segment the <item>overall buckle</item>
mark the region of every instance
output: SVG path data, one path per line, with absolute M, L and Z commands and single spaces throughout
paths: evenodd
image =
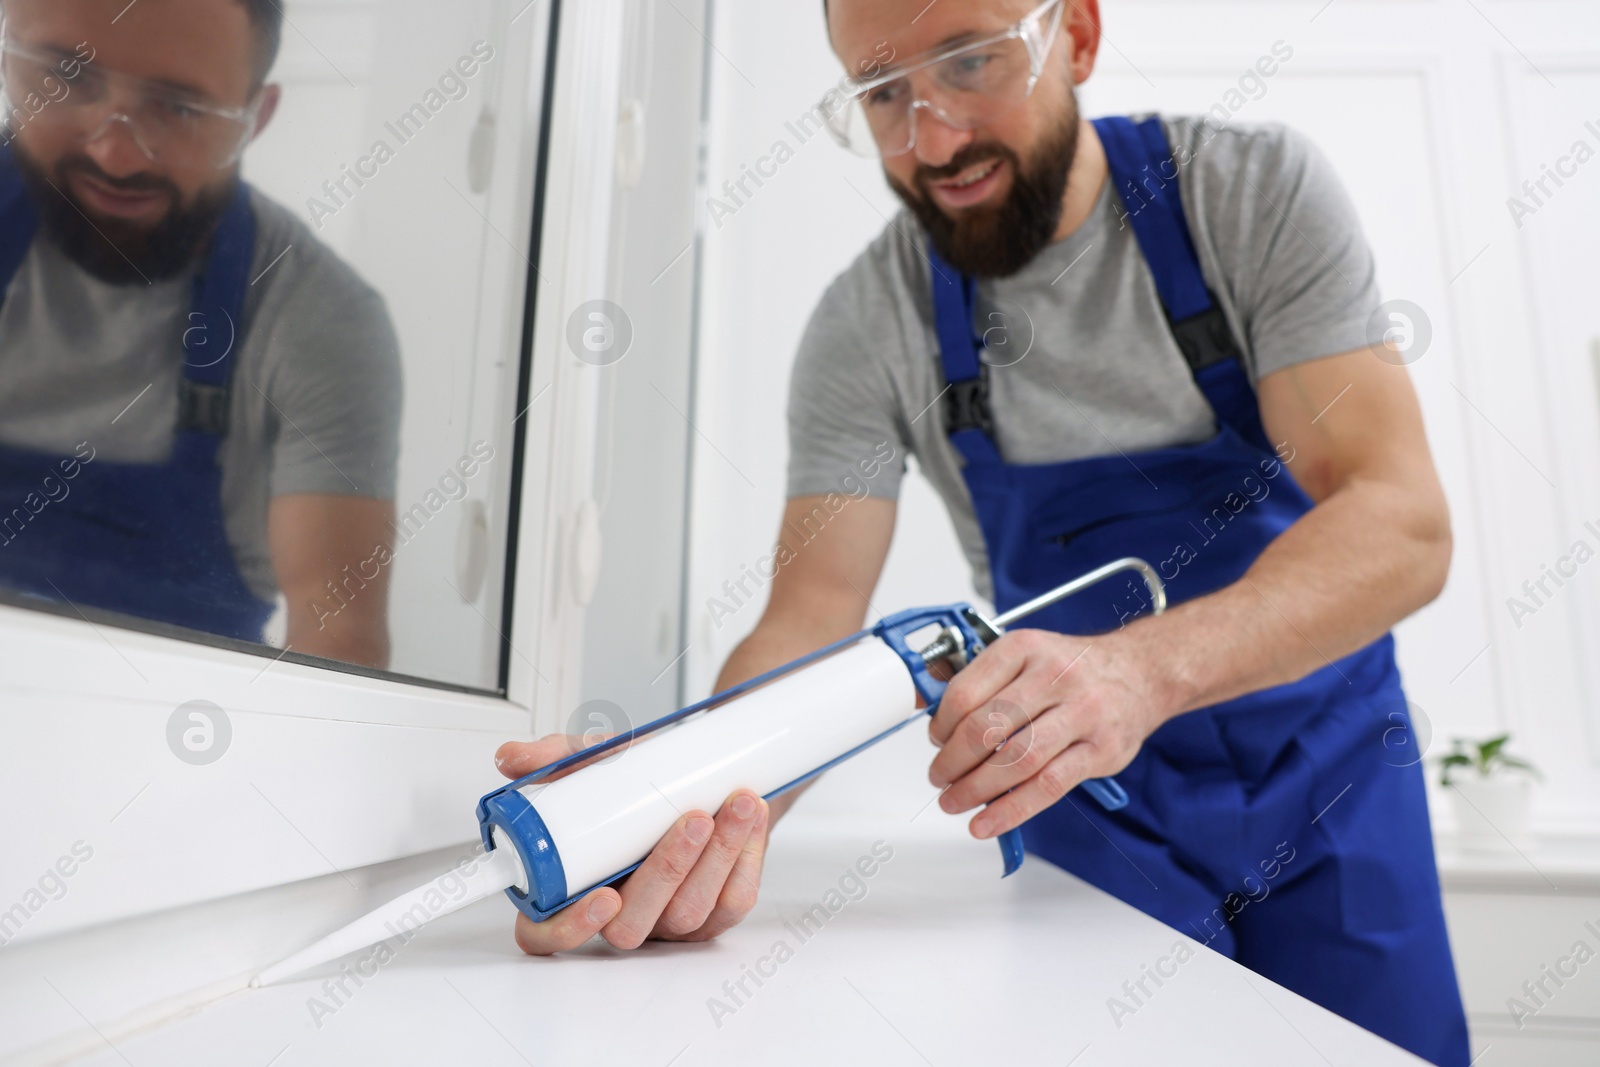
M 977 377 L 962 381 L 949 383 L 945 410 L 947 434 L 951 435 L 968 429 L 977 429 L 988 435 L 992 435 L 994 427 L 989 401 L 988 364 L 983 364 Z
M 1207 310 L 1179 321 L 1169 321 L 1171 332 L 1192 372 L 1198 372 L 1214 364 L 1240 355 L 1240 350 L 1221 308 L 1215 305 Z
M 178 430 L 183 431 L 194 431 L 221 436 L 227 432 L 229 418 L 228 403 L 230 390 L 225 386 L 214 386 L 195 383 L 184 377 L 180 382 L 178 405 Z

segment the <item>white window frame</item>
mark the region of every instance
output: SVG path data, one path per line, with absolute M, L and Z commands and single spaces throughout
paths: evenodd
M 81 841 L 93 854 L 66 879 L 66 893 L 34 910 L 24 927 L 0 940 L 22 941 L 133 915 L 413 855 L 475 837 L 473 802 L 500 780 L 491 757 L 500 742 L 554 730 L 559 707 L 570 706 L 581 674 L 582 605 L 574 594 L 572 530 L 593 470 L 596 380 L 565 354 L 565 311 L 606 290 L 624 0 L 561 5 L 555 49 L 548 48 L 549 5 L 529 10 L 521 46 L 556 68 L 530 88 L 529 116 L 538 116 L 548 86 L 545 179 L 527 413 L 516 418 L 515 361 L 507 361 L 498 426 L 523 434 L 520 508 L 503 698 L 361 675 L 91 622 L 85 619 L 0 606 L 0 808 L 9 823 L 0 857 L 0 912 L 13 905 Z M 176 706 L 200 698 L 226 710 L 233 734 L 225 756 L 209 766 L 186 765 L 167 748 L 166 723 Z M 534 188 L 497 206 L 492 225 L 509 236 L 530 234 Z M 530 120 L 523 140 L 530 159 L 541 131 Z M 502 243 L 508 262 L 527 269 L 520 252 Z

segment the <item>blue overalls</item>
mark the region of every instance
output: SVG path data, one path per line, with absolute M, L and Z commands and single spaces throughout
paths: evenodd
M 1389 635 L 1299 680 L 1179 716 L 1157 729 L 1118 779 L 1132 800 L 1114 813 L 1070 795 L 1022 826 L 1026 848 L 1271 979 L 1436 1064 L 1463 1067 L 1469 1060 L 1467 1032 L 1444 922 L 1420 765 L 1394 767 L 1384 733 L 1409 721 Z M 1002 611 L 1112 559 L 1133 554 L 1159 566 L 1174 604 L 1212 592 L 1238 580 L 1270 542 L 1313 506 L 1271 448 L 1231 330 L 1205 285 L 1175 181 L 1160 179 L 1171 155 L 1160 121 L 1111 118 L 1094 122 L 1175 339 L 1216 416 L 1217 433 L 1201 444 L 1034 465 L 1007 464 L 996 446 L 974 318 L 975 284 L 933 256 L 933 306 L 947 386 L 946 423 L 986 542 L 997 609 Z M 1033 616 L 1029 626 L 1085 635 L 1111 631 L 1149 607 L 1137 585 L 1097 587 Z
M 256 642 L 275 605 L 257 597 L 244 580 L 226 535 L 217 453 L 227 429 L 233 342 L 219 359 L 220 339 L 241 337 L 255 222 L 242 181 L 213 237 L 207 263 L 194 283 L 194 304 L 184 334 L 183 364 L 178 419 L 170 458 L 162 464 L 119 463 L 96 456 L 93 427 L 83 429 L 87 449 L 66 457 L 0 445 L 0 587 L 77 607 L 91 607 Z M 0 149 L 0 303 L 28 252 L 39 222 L 8 147 Z M 0 359 L 15 340 L 0 337 Z

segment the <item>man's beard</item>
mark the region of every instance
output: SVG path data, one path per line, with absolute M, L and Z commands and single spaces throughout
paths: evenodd
M 178 276 L 191 266 L 229 204 L 237 184 L 235 177 L 198 193 L 191 204 L 184 205 L 180 190 L 167 179 L 142 174 L 120 179 L 109 176 L 85 155 L 67 156 L 57 162 L 51 174 L 14 144 L 13 149 L 21 176 L 41 220 L 41 231 L 70 259 L 100 281 L 118 285 L 153 282 Z M 92 217 L 71 193 L 68 177 L 76 171 L 124 192 L 164 192 L 172 205 L 164 217 L 152 226 L 118 218 Z
M 982 277 L 1006 277 L 1019 271 L 1053 240 L 1062 212 L 1062 201 L 1078 142 L 1078 116 L 1074 106 L 1063 123 L 1042 142 L 1027 168 L 1011 148 L 995 142 L 971 143 L 960 150 L 946 165 L 936 168 L 919 165 L 912 179 L 916 192 L 888 176 L 888 183 L 918 219 L 942 259 L 961 273 Z M 933 182 L 948 179 L 987 159 L 1003 159 L 1010 164 L 1013 180 L 1004 200 L 999 205 L 963 209 L 952 217 L 934 202 L 928 188 Z

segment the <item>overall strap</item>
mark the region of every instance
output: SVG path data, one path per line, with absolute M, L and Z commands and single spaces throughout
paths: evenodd
M 26 256 L 37 228 L 38 217 L 28 197 L 10 145 L 0 145 L 0 303 Z
M 214 234 L 205 267 L 194 280 L 193 305 L 185 323 L 183 365 L 179 397 L 179 434 L 190 431 L 217 438 L 227 433 L 230 382 L 235 350 L 242 341 L 244 312 L 255 241 L 255 223 L 246 184 L 239 182 Z
M 1196 382 L 1218 418 L 1247 441 L 1271 452 L 1261 421 L 1256 396 L 1244 368 L 1242 353 L 1223 313 L 1205 283 L 1180 196 L 1177 165 L 1158 116 L 1136 123 L 1127 117 L 1115 116 L 1092 120 L 1106 153 L 1110 178 L 1126 209 L 1126 216 L 1150 270 L 1170 328 Z
M 930 268 L 935 327 L 947 391 L 945 399 L 945 422 L 948 439 L 969 464 L 998 464 L 1004 462 L 993 438 L 993 426 L 989 404 L 989 369 L 981 358 L 983 342 L 975 333 L 976 280 L 946 264 L 930 244 L 926 250 Z

